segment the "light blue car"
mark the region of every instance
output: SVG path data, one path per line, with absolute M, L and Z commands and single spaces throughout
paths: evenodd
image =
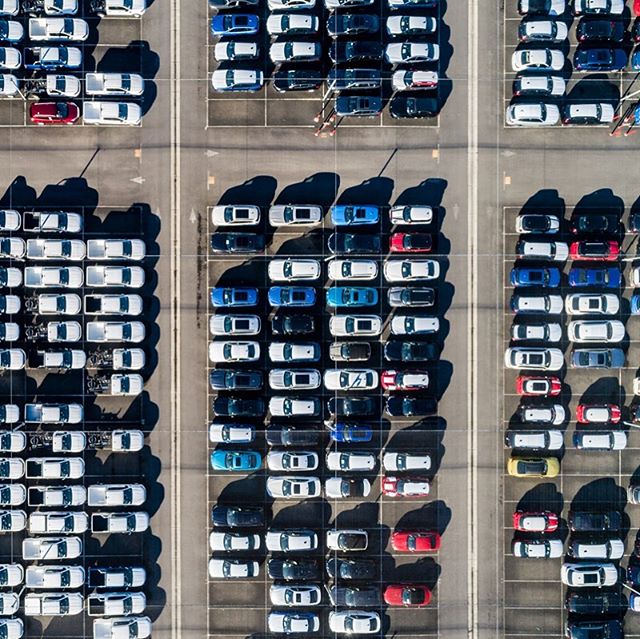
M 376 224 L 380 218 L 380 207 L 373 205 L 334 205 L 330 211 L 332 223 L 336 226 L 347 226 Z
M 211 455 L 211 465 L 214 470 L 237 472 L 248 472 L 256 470 L 260 468 L 262 463 L 261 455 L 257 452 L 253 451 L 238 451 L 216 450 Z
M 326 302 L 329 307 L 358 307 L 373 306 L 378 303 L 378 292 L 375 288 L 369 287 L 331 287 L 326 294 Z

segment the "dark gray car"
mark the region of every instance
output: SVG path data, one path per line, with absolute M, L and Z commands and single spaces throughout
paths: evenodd
M 379 589 L 374 587 L 339 587 L 333 586 L 328 590 L 332 606 L 344 606 L 352 608 L 365 607 L 372 607 L 379 606 L 381 602 L 381 594 Z

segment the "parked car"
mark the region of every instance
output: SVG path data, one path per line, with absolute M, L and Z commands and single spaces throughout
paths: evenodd
M 519 102 L 508 107 L 506 111 L 505 120 L 508 125 L 532 127 L 537 126 L 552 126 L 560 123 L 560 111 L 555 104 L 540 102 Z

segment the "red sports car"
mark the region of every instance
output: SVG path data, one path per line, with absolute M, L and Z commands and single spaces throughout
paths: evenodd
M 382 388 L 388 390 L 418 391 L 425 390 L 429 384 L 429 377 L 427 371 L 408 371 L 386 370 L 382 372 L 380 380 Z
M 409 253 L 414 252 L 418 253 L 431 252 L 433 247 L 433 240 L 431 234 L 427 233 L 408 233 L 398 232 L 391 235 L 389 239 L 389 247 L 391 252 Z
M 522 396 L 538 396 L 542 397 L 555 396 L 559 395 L 562 389 L 562 382 L 557 376 L 531 376 L 521 375 L 516 378 L 516 392 Z
M 634 12 L 636 16 L 640 16 L 640 0 L 634 0 L 633 7 Z
M 584 240 L 571 243 L 570 248 L 570 255 L 572 259 L 583 260 L 614 261 L 618 259 L 620 251 L 618 242 L 614 241 L 606 241 Z
M 391 537 L 392 546 L 393 550 L 400 552 L 432 552 L 436 551 L 440 548 L 441 538 L 439 533 L 432 531 L 394 531 Z
M 619 405 L 607 404 L 595 405 L 579 404 L 576 409 L 576 418 L 577 422 L 585 424 L 594 423 L 599 423 L 603 424 L 610 423 L 618 423 L 621 418 L 621 411 Z
M 384 601 L 391 606 L 418 607 L 423 607 L 428 605 L 431 600 L 431 591 L 425 586 L 419 585 L 397 584 L 393 584 L 386 587 L 384 591 Z
M 533 512 L 516 511 L 513 515 L 513 526 L 516 531 L 525 532 L 535 532 L 542 533 L 553 532 L 557 530 L 559 525 L 559 519 L 558 515 L 549 511 Z
M 428 495 L 430 490 L 429 479 L 420 477 L 406 477 L 384 476 L 382 482 L 382 488 L 384 495 L 392 497 L 424 497 Z
M 80 113 L 78 106 L 71 102 L 36 102 L 30 106 L 30 118 L 32 122 L 40 125 L 51 124 L 71 124 L 78 120 Z

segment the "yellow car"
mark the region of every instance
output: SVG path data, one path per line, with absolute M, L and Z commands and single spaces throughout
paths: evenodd
M 552 457 L 546 458 L 536 457 L 538 458 L 513 457 L 508 460 L 507 469 L 509 475 L 517 477 L 556 477 L 560 471 L 560 464 L 557 458 Z

